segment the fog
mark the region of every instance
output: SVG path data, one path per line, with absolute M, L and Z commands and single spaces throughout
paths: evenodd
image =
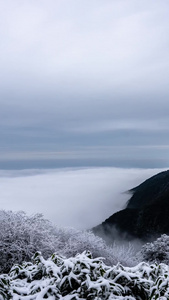
M 162 169 L 133 169 L 111 168 L 70 168 L 68 169 L 40 170 L 0 171 L 0 196 L 1 202 L 0 209 L 11 210 L 15 211 L 22 210 L 29 214 L 41 213 L 50 220 L 60 226 L 69 226 L 81 229 L 87 229 L 97 225 L 117 211 L 124 208 L 126 203 L 130 196 L 127 191 L 158 172 L 162 171 Z

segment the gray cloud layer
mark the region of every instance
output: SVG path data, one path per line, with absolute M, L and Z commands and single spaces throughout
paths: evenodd
M 76 151 L 80 148 L 91 156 L 89 147 L 107 147 L 107 151 L 111 153 L 111 147 L 125 147 L 127 153 L 128 146 L 150 146 L 155 149 L 157 158 L 163 158 L 163 152 L 157 150 L 156 145 L 163 147 L 168 146 L 169 122 L 168 118 L 169 104 L 168 98 L 169 94 L 168 86 L 169 70 L 169 23 L 168 19 L 169 7 L 168 0 L 156 1 L 151 0 L 136 2 L 134 0 L 92 1 L 79 2 L 74 0 L 68 1 L 26 1 L 17 0 L 13 2 L 7 0 L 1 3 L 0 22 L 0 30 L 1 44 L 0 55 L 1 59 L 0 66 L 1 71 L 0 90 L 0 130 L 1 152 L 26 151 Z M 144 156 L 149 153 L 144 149 Z

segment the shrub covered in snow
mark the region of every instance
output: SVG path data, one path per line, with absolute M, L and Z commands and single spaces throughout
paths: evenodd
M 0 300 L 35 300 L 48 299 L 53 300 L 60 299 L 69 300 L 92 299 L 99 300 L 104 299 L 115 300 L 138 300 L 142 299 L 146 300 L 150 299 L 153 300 L 158 299 L 165 300 L 169 299 L 169 266 L 162 264 L 159 265 L 155 264 L 141 263 L 134 267 L 124 267 L 119 264 L 112 267 L 105 265 L 100 257 L 93 259 L 90 252 L 84 252 L 68 259 L 62 257 L 54 254 L 46 261 L 39 252 L 34 255 L 33 262 L 25 263 L 21 265 L 15 265 L 8 274 L 4 274 L 0 275 Z
M 77 230 L 70 228 L 59 228 L 43 218 L 43 216 L 39 214 L 32 216 L 27 216 L 24 212 L 0 211 L 0 273 L 4 272 L 8 272 L 13 264 L 17 263 L 21 264 L 24 261 L 29 261 L 36 251 L 40 251 L 45 259 L 55 252 L 66 257 L 73 256 L 86 250 L 92 251 L 94 257 L 100 256 L 106 258 L 105 262 L 111 265 L 120 262 L 126 265 L 131 265 L 131 257 L 133 256 L 133 252 L 130 247 L 124 248 L 120 246 L 117 250 L 117 246 L 109 247 L 101 238 L 96 236 L 91 232 Z
M 52 225 L 39 214 L 34 215 L 29 217 L 23 212 L 19 212 L 15 213 L 11 211 L 0 211 L 0 268 L 0 272 L 8 272 L 11 267 L 14 263 L 20 263 L 24 261 L 24 260 L 29 261 L 34 253 L 38 250 L 41 251 L 46 258 L 50 256 L 55 250 L 56 244 L 60 245 L 59 244 L 59 240 L 55 233 Z
M 169 264 L 169 236 L 165 234 L 163 234 L 163 235 L 153 242 L 149 243 L 146 243 L 146 244 L 142 246 L 141 251 L 136 255 L 140 258 L 139 259 L 144 261 L 161 263 L 162 262 L 168 264 Z
M 66 228 L 61 228 L 58 235 L 62 241 L 62 245 L 64 245 L 61 252 L 64 256 L 68 257 L 73 256 L 86 250 L 92 252 L 93 257 L 100 257 L 98 256 L 104 257 L 106 263 L 111 265 L 119 262 L 125 265 L 134 265 L 135 249 L 130 243 L 122 244 L 124 245 L 119 245 L 114 242 L 112 246 L 108 246 L 105 241 L 101 237 L 95 236 L 92 232 L 88 231 L 81 231 L 73 229 Z

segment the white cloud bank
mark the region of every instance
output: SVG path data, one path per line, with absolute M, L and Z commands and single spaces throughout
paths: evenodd
M 100 223 L 115 212 L 123 208 L 130 196 L 124 192 L 139 184 L 146 179 L 163 170 L 161 169 L 131 169 L 109 168 L 84 168 L 82 169 L 70 169 L 48 170 L 4 171 L 0 171 L 0 196 L 1 202 L 0 209 L 11 210 L 15 211 L 22 210 L 26 211 L 28 214 L 41 213 L 46 217 L 58 225 L 63 226 L 71 226 L 79 229 L 90 228 Z

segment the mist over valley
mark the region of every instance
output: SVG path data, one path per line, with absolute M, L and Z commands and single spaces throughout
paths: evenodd
M 131 195 L 127 192 L 132 188 L 136 186 L 149 177 L 163 170 L 164 169 L 133 169 L 111 168 L 101 168 L 77 168 L 49 169 L 5 170 L 0 170 L 0 189 L 1 209 L 16 211 L 22 210 L 29 214 L 41 213 L 48 219 L 60 226 L 70 226 L 79 229 L 89 229 L 101 223 L 111 215 L 116 212 L 124 208 Z

